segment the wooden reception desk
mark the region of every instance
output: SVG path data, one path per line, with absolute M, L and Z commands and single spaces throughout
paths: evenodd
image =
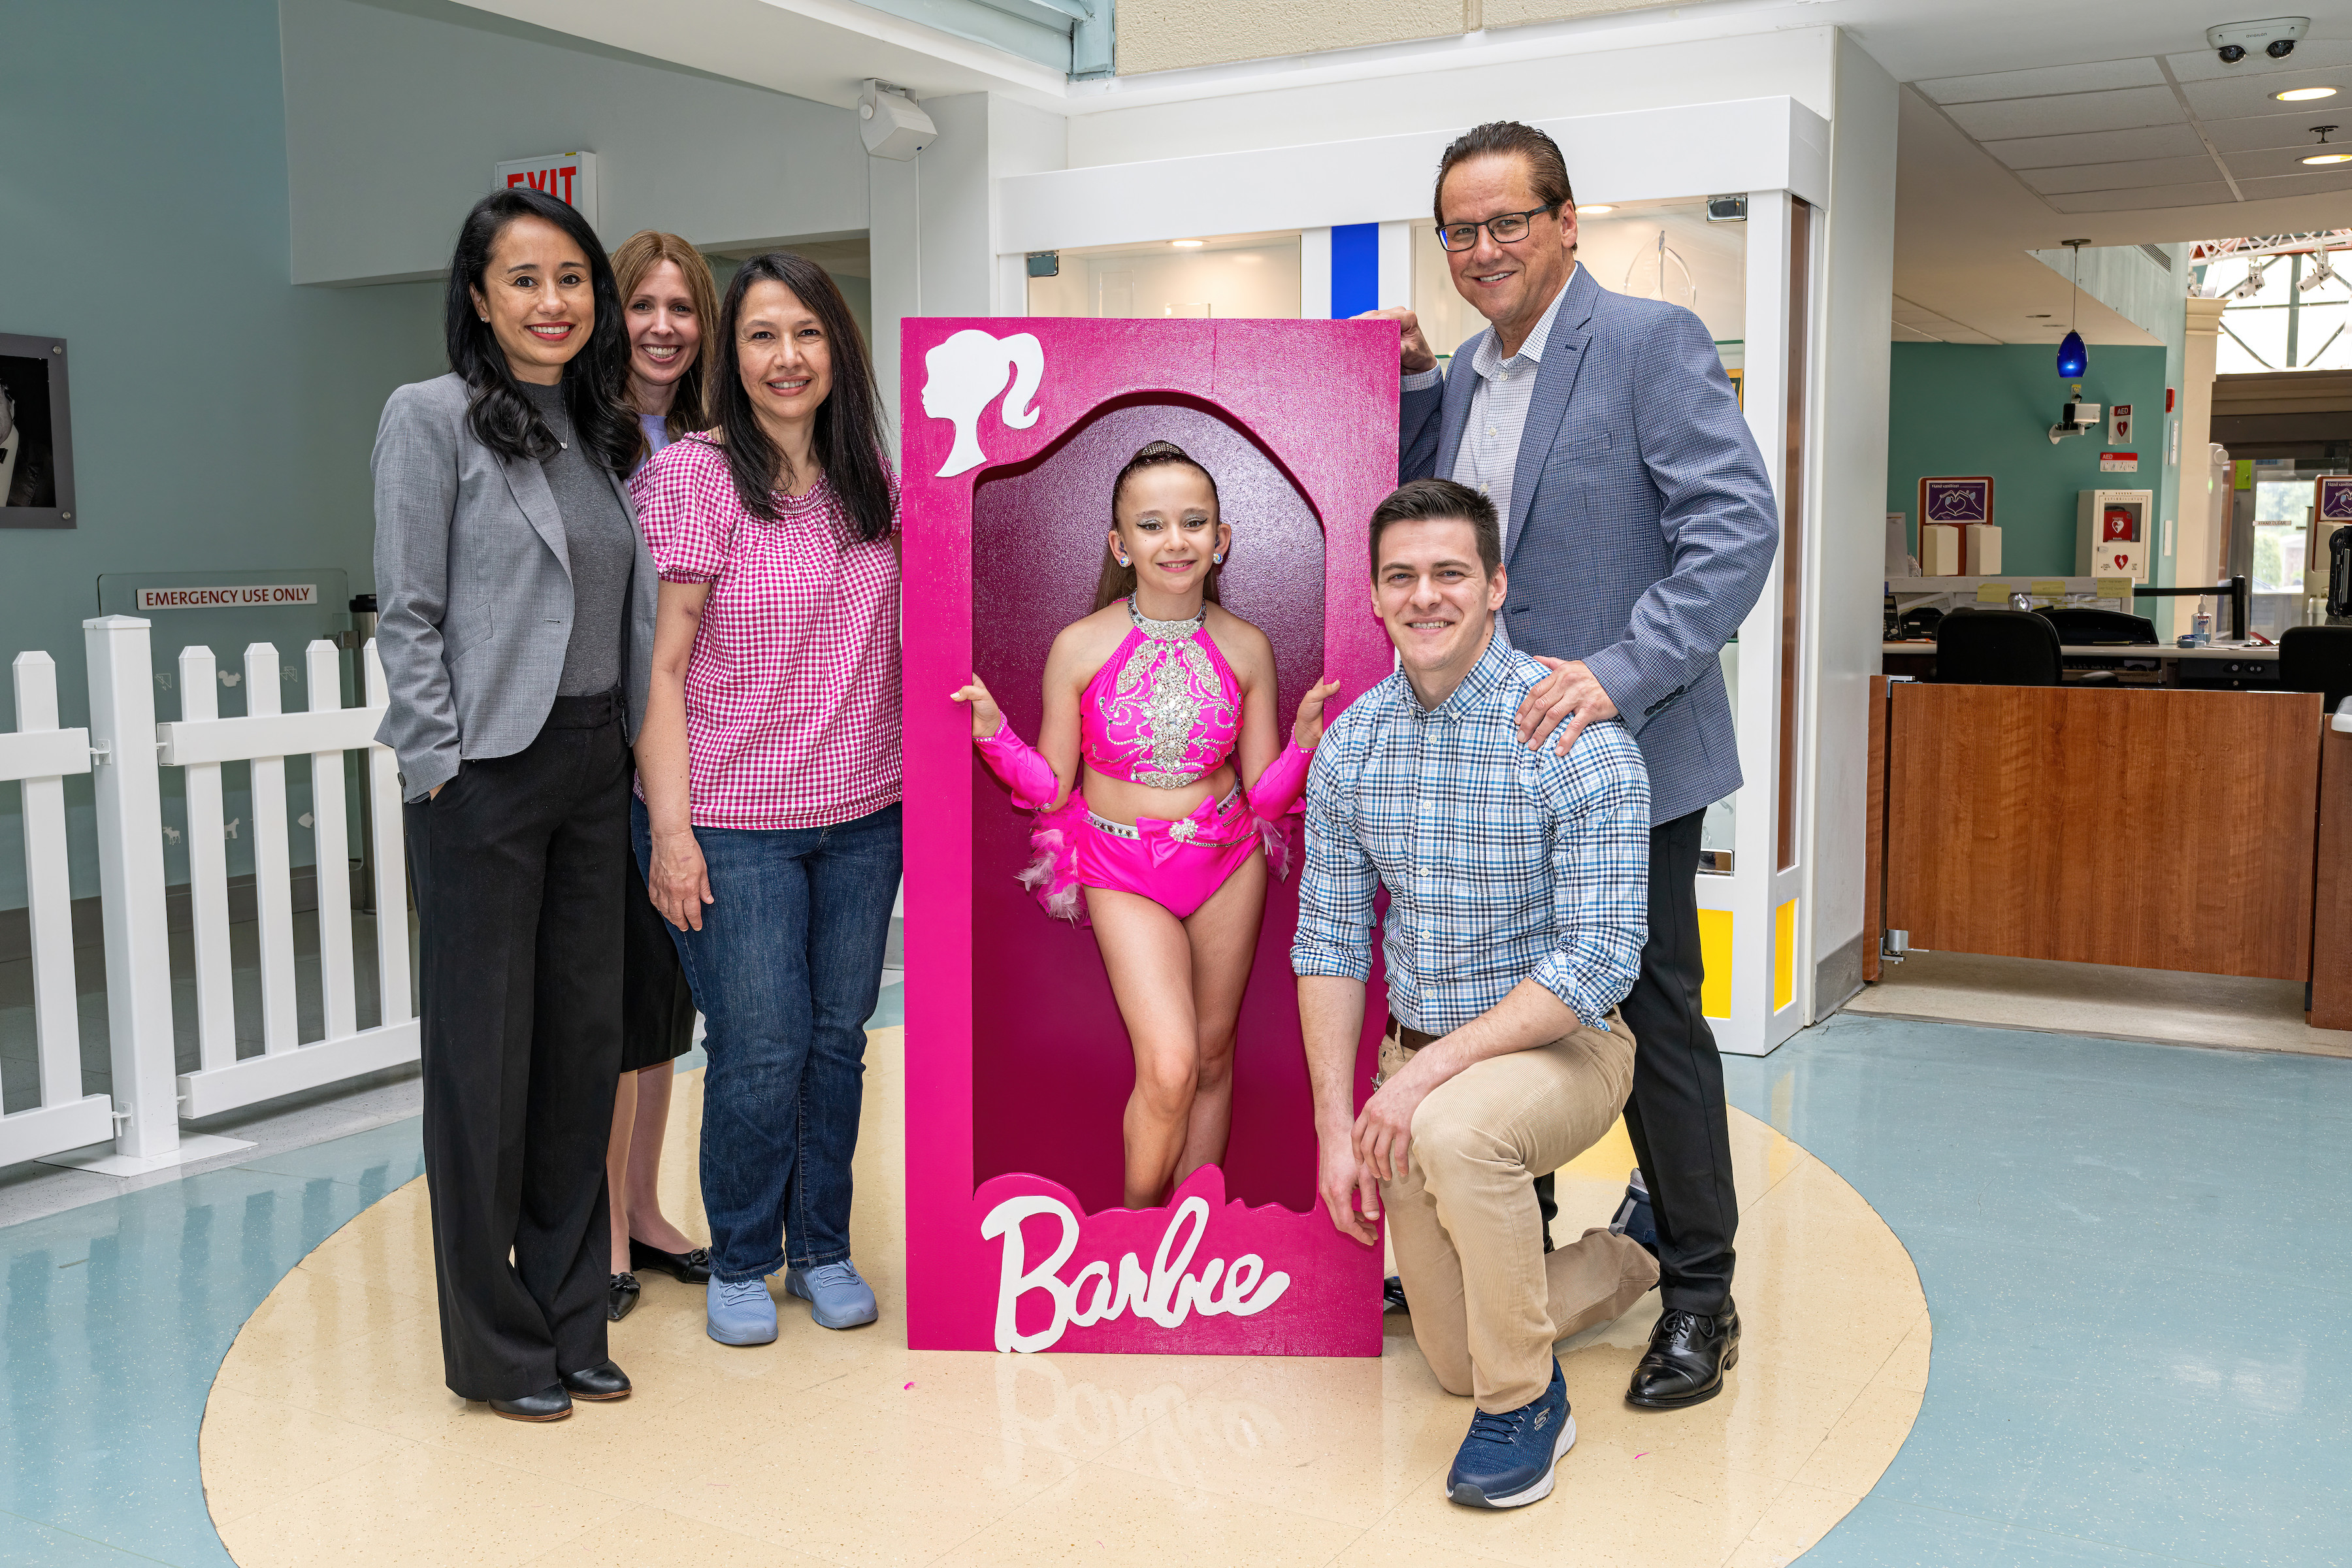
M 2352 1027 L 2352 731 L 2327 731 L 2323 781 L 2323 700 L 2316 694 L 2263 691 L 1927 685 L 1873 680 L 1866 930 L 1906 931 L 1909 947 L 2312 982 L 2314 1025 Z M 2324 1023 L 2322 997 L 2345 1021 Z M 1877 942 L 1864 966 L 1878 978 Z

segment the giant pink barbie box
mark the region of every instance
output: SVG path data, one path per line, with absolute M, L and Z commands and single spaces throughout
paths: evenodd
M 1020 881 L 1031 823 L 975 754 L 969 711 L 949 697 L 977 670 L 1021 736 L 1038 735 L 1045 658 L 1058 630 L 1091 611 L 1117 469 L 1148 440 L 1174 440 L 1213 473 L 1234 538 L 1221 583 L 1225 605 L 1265 630 L 1276 650 L 1284 734 L 1304 689 L 1321 677 L 1343 682 L 1327 717 L 1391 672 L 1392 651 L 1370 605 L 1367 521 L 1396 474 L 1398 330 L 1389 322 L 910 318 L 902 324 L 905 608 L 908 1304 L 909 1344 L 918 1349 L 1372 1356 L 1381 1353 L 1381 1253 L 1338 1232 L 1317 1198 L 1317 1148 L 1289 957 L 1303 828 L 1290 816 L 1291 879 L 1273 879 L 1237 1033 L 1232 1138 L 1224 1167 L 1203 1166 L 1159 1210 L 1119 1207 L 1123 1110 L 1135 1077 L 1132 1052 L 1091 931 L 1049 917 Z M 1381 1020 L 1377 973 L 1357 1073 L 1359 1100 L 1369 1094 Z

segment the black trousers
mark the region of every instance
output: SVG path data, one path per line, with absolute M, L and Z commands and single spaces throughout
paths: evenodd
M 1658 1232 L 1662 1308 L 1715 1316 L 1730 1305 L 1738 1209 L 1727 1134 L 1727 1113 L 1720 1057 L 1700 1007 L 1703 964 L 1696 888 L 1704 809 L 1652 828 L 1649 858 L 1648 933 L 1637 981 L 1620 1009 L 1636 1041 L 1633 1089 L 1624 1114 L 1636 1158 L 1646 1180 Z M 1536 1181 L 1547 1232 L 1557 1210 L 1549 1173 Z
M 519 754 L 467 762 L 435 797 L 405 806 L 407 849 L 421 923 L 423 1124 L 446 1384 L 467 1399 L 517 1398 L 605 1360 L 610 1249 L 604 1165 L 621 1049 L 623 916 L 628 845 L 628 759 L 617 693 L 558 698 L 540 735 Z

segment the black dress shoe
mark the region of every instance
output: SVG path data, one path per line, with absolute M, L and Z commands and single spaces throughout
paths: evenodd
M 1665 1311 L 1653 1331 L 1649 1349 L 1634 1371 L 1626 1398 L 1633 1405 L 1655 1409 L 1681 1408 L 1710 1399 L 1721 1391 L 1724 1373 L 1735 1366 L 1738 1358 L 1739 1324 L 1735 1308 L 1727 1304 L 1725 1312 L 1712 1317 L 1677 1310 Z
M 630 1394 L 632 1387 L 629 1378 L 610 1358 L 594 1366 L 562 1375 L 561 1391 L 567 1392 L 572 1397 L 585 1401 L 601 1402 L 623 1399 Z
M 662 1251 L 633 1237 L 629 1245 L 631 1270 L 648 1270 L 667 1274 L 683 1283 L 693 1285 L 706 1284 L 710 1276 L 709 1255 L 706 1247 L 695 1247 L 683 1254 Z
M 493 1399 L 488 1402 L 496 1415 L 511 1420 L 543 1423 L 567 1418 L 572 1414 L 572 1401 L 563 1384 L 559 1382 L 535 1393 L 512 1400 Z
M 1387 1276 L 1383 1282 L 1383 1313 L 1409 1313 L 1409 1307 L 1403 1285 L 1400 1276 Z
M 617 1322 L 625 1317 L 638 1302 L 641 1285 L 633 1273 L 624 1272 L 612 1274 L 608 1287 L 607 1302 L 607 1321 Z

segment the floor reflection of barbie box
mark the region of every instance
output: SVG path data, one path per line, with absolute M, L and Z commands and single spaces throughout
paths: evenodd
M 1319 724 L 1391 668 L 1391 650 L 1369 606 L 1366 522 L 1396 473 L 1397 334 L 1386 322 L 908 319 L 903 327 L 906 680 L 908 1301 L 916 1348 L 1373 1355 L 1380 1352 L 1380 1256 L 1338 1231 L 1316 1201 L 1316 1142 L 1289 961 L 1303 836 L 1296 801 Z M 1361 1055 L 1359 1101 L 1369 1092 L 1376 1006 Z

